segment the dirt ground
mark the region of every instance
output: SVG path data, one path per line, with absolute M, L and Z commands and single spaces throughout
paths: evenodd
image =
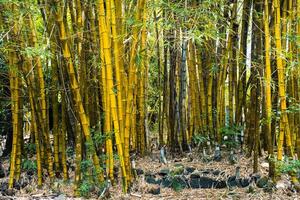
M 150 173 L 155 174 L 159 173 L 162 169 L 172 169 L 179 164 L 185 167 L 192 167 L 198 170 L 206 170 L 211 169 L 221 171 L 228 175 L 234 175 L 237 166 L 240 166 L 241 177 L 249 177 L 253 174 L 252 169 L 252 160 L 242 155 L 238 155 L 238 162 L 234 164 L 230 164 L 228 161 L 227 156 L 224 156 L 221 162 L 211 161 L 207 162 L 203 162 L 200 154 L 194 152 L 194 153 L 176 158 L 169 159 L 167 164 L 163 164 L 159 162 L 159 153 L 141 158 L 136 159 L 136 169 L 142 170 L 144 173 L 138 176 L 131 187 L 131 191 L 127 194 L 122 193 L 122 190 L 120 184 L 111 187 L 103 199 L 122 199 L 126 200 L 155 199 L 170 200 L 179 199 L 183 200 L 198 199 L 266 199 L 277 200 L 300 199 L 300 195 L 292 190 L 288 175 L 282 175 L 280 182 L 282 187 L 275 188 L 270 191 L 266 191 L 262 188 L 258 188 L 255 184 L 243 188 L 239 187 L 216 189 L 196 189 L 188 188 L 177 191 L 171 188 L 167 187 L 166 188 L 147 183 L 145 179 L 145 174 Z M 14 190 L 12 194 L 8 194 L 4 192 L 0 193 L 0 199 L 16 199 L 20 200 L 39 199 L 53 199 L 57 200 L 76 199 L 88 199 L 86 198 L 74 198 L 74 185 L 72 181 L 66 183 L 60 180 L 58 180 L 51 184 L 46 179 L 42 188 L 38 189 L 36 186 L 37 179 L 33 176 L 30 181 L 26 174 L 22 174 L 22 180 L 29 182 L 26 186 L 18 190 Z M 261 177 L 267 175 L 268 171 L 268 164 L 262 157 L 259 162 L 259 173 Z M 160 194 L 152 194 L 148 192 L 154 187 L 160 187 Z M 8 181 L 8 177 L 0 179 L 0 184 L 3 191 L 3 184 Z M 90 199 L 101 199 L 100 197 L 94 194 L 90 194 Z M 7 167 L 9 162 L 7 160 L 3 165 Z M 70 179 L 72 180 L 74 175 L 70 172 Z

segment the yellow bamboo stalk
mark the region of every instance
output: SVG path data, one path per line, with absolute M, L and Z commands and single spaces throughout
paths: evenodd
M 32 123 L 35 138 L 36 152 L 37 167 L 38 177 L 38 184 L 37 182 L 38 187 L 41 187 L 42 185 L 42 168 L 41 161 L 40 148 L 40 144 L 38 130 L 36 120 L 36 112 L 34 106 L 34 101 L 33 94 L 31 86 L 30 85 L 29 92 L 29 96 L 31 111 L 31 119 L 32 117 L 31 125 Z
M 283 144 L 283 139 L 285 135 L 286 137 L 287 147 L 290 152 L 289 153 L 292 158 L 293 156 L 293 150 L 290 137 L 290 132 L 287 115 L 286 110 L 287 110 L 286 103 L 285 79 L 285 71 L 282 60 L 283 55 L 282 54 L 281 32 L 280 34 L 281 27 L 280 24 L 281 19 L 280 14 L 280 5 L 278 0 L 274 0 L 275 20 L 275 35 L 276 55 L 276 59 L 278 74 L 279 95 L 280 103 L 281 114 L 280 125 L 280 129 L 278 145 L 278 152 L 277 156 L 278 160 L 282 160 Z
M 205 93 L 204 88 L 203 71 L 202 58 L 201 51 L 200 49 L 196 49 L 197 60 L 198 76 L 198 84 L 200 88 L 199 89 L 199 102 L 201 111 L 202 112 L 198 114 L 201 116 L 200 120 L 200 124 L 201 128 L 200 129 L 202 133 L 205 133 L 207 129 L 206 130 L 207 122 L 207 115 L 206 108 Z
M 112 69 L 112 65 L 110 47 L 110 38 L 107 31 L 107 27 L 105 19 L 105 13 L 104 4 L 103 0 L 99 0 L 98 3 L 98 15 L 99 13 L 98 19 L 100 22 L 100 31 L 99 35 L 102 37 L 104 58 L 106 70 L 107 88 L 108 88 L 107 95 L 109 96 L 111 112 L 112 112 L 112 116 L 114 127 L 114 131 L 116 142 L 118 152 L 122 171 L 123 181 L 123 190 L 127 192 L 127 182 L 125 166 L 123 155 L 123 148 L 121 143 L 121 139 L 119 130 L 119 118 L 118 118 L 116 97 L 114 91 L 113 74 Z
M 9 188 L 13 187 L 15 172 L 15 166 L 17 150 L 18 136 L 18 112 L 19 104 L 18 99 L 19 101 L 18 94 L 18 87 L 17 66 L 17 58 L 16 53 L 17 52 L 13 51 L 9 53 L 9 62 L 10 70 L 9 74 L 10 80 L 10 84 L 12 108 L 12 116 L 13 136 L 12 147 L 10 163 L 10 175 L 8 184 Z
M 109 177 L 112 182 L 114 181 L 113 170 L 114 165 L 113 160 L 113 149 L 111 135 L 112 137 L 111 118 L 110 100 L 107 91 L 108 89 L 107 84 L 108 86 L 108 81 L 106 77 L 106 71 L 104 57 L 103 40 L 102 36 L 100 39 L 101 43 L 100 47 L 101 55 L 101 79 L 103 91 L 103 105 L 105 116 L 104 129 L 104 133 L 106 137 L 106 153 L 107 157 L 106 159 L 107 173 Z
M 139 100 L 139 116 L 140 116 L 138 124 L 139 124 L 139 128 L 138 132 L 139 136 L 139 148 L 141 155 L 144 155 L 145 151 L 145 119 L 146 115 L 145 111 L 146 107 L 145 102 L 146 94 L 145 90 L 146 90 L 147 73 L 148 75 L 147 68 L 147 64 L 148 66 L 147 59 L 147 42 L 146 44 L 147 38 L 147 29 L 146 24 L 147 16 L 147 12 L 146 7 L 143 13 L 143 26 L 141 34 L 141 49 L 142 59 L 140 69 L 140 75 L 139 88 L 140 90 L 138 91 L 139 95 L 138 102 Z M 135 128 L 135 124 L 133 121 L 133 125 Z
M 52 87 L 51 98 L 53 110 L 53 127 L 52 132 L 54 140 L 54 158 L 55 170 L 58 171 L 59 169 L 59 145 L 61 144 L 61 140 L 59 143 L 59 132 L 58 128 L 59 122 L 58 99 L 57 85 L 58 81 L 57 68 L 57 63 L 55 55 L 51 60 L 52 71 L 51 72 L 51 85 Z M 54 47 L 53 45 L 55 44 L 52 44 L 51 47 L 51 52 L 52 52 L 54 56 L 56 52 Z
M 42 186 L 42 162 L 41 147 L 41 143 L 40 141 L 41 135 L 39 134 L 37 120 L 38 122 L 37 108 L 36 110 L 37 103 L 34 98 L 35 94 L 34 89 L 33 91 L 34 85 L 34 73 L 31 72 L 32 60 L 31 58 L 25 56 L 24 61 L 24 65 L 23 70 L 24 74 L 27 74 L 25 81 L 27 81 L 27 85 L 28 89 L 29 97 L 31 120 L 32 131 L 34 135 L 36 150 L 37 171 L 37 175 L 38 181 L 37 186 L 40 187 Z M 22 38 L 21 44 L 24 46 L 24 38 Z
M 36 66 L 40 91 L 40 105 L 42 121 L 41 125 L 43 126 L 43 130 L 45 142 L 46 151 L 47 155 L 48 171 L 50 178 L 54 178 L 53 165 L 53 161 L 52 159 L 49 134 L 48 126 L 47 113 L 47 109 L 45 91 L 45 84 L 41 60 L 39 56 L 36 56 L 34 59 Z M 37 48 L 38 46 L 37 41 L 36 30 L 31 17 L 29 14 L 29 25 L 32 31 L 31 32 L 31 40 L 33 47 Z
M 265 42 L 265 74 L 265 102 L 266 122 L 266 126 L 268 150 L 269 155 L 272 157 L 273 153 L 273 147 L 271 127 L 272 112 L 272 108 L 271 87 L 271 62 L 270 55 L 271 49 L 270 40 L 269 19 L 269 9 L 268 0 L 265 0 L 264 3 L 264 19 L 263 17 L 264 22 Z M 273 169 L 270 163 L 270 166 L 269 175 L 273 177 L 274 175 Z
M 56 13 L 56 20 L 59 30 L 60 41 L 62 48 L 64 58 L 66 61 L 67 66 L 66 66 L 68 74 L 70 79 L 71 89 L 75 103 L 78 107 L 78 111 L 77 109 L 76 111 L 78 114 L 83 133 L 85 137 L 86 142 L 89 144 L 92 149 L 92 157 L 94 165 L 96 170 L 97 176 L 99 181 L 103 180 L 102 171 L 100 164 L 99 159 L 94 147 L 93 141 L 91 137 L 90 132 L 88 120 L 82 103 L 80 91 L 77 79 L 76 77 L 70 50 L 67 40 L 68 37 L 66 32 L 62 14 L 62 6 L 57 2 L 56 1 L 57 9 L 55 15 Z
M 133 110 L 133 106 L 135 105 L 133 101 L 134 99 L 135 84 L 136 76 L 136 55 L 137 51 L 138 39 L 139 30 L 137 26 L 134 26 L 133 29 L 132 41 L 130 53 L 129 69 L 128 82 L 128 90 L 127 94 L 126 111 L 124 139 L 124 157 L 127 175 L 128 177 L 129 182 L 130 180 L 131 172 L 130 168 L 129 149 L 130 140 L 131 122 Z M 142 1 L 138 1 L 138 6 L 136 12 L 136 20 L 139 21 L 141 20 L 141 17 L 144 11 L 145 0 L 140 0 Z
M 123 92 L 122 83 L 123 83 L 122 76 L 122 66 L 121 68 L 122 59 L 119 59 L 121 55 L 120 54 L 120 43 L 118 39 L 117 26 L 116 13 L 116 9 L 114 0 L 111 0 L 111 22 L 112 32 L 113 46 L 115 61 L 114 65 L 116 74 L 117 95 L 118 111 L 119 123 L 120 127 L 120 131 L 121 139 L 123 145 L 124 143 L 124 131 L 123 108 L 123 104 L 122 99 L 123 95 L 122 90 Z
M 18 77 L 18 100 L 19 104 L 18 111 L 18 139 L 17 143 L 16 162 L 16 169 L 15 178 L 16 182 L 18 182 L 20 178 L 21 172 L 21 167 L 22 153 L 23 137 L 23 115 L 23 111 L 22 113 L 23 107 L 22 109 L 23 103 L 23 98 L 21 93 L 22 89 L 22 83 L 21 78 Z M 20 71 L 22 70 L 21 66 L 18 62 L 18 70 Z

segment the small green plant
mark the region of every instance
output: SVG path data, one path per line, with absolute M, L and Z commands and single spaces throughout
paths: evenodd
M 170 181 L 170 185 L 173 190 L 177 192 L 179 192 L 186 187 L 186 183 L 185 182 L 180 175 L 175 175 L 174 173 L 170 173 L 168 177 Z
M 87 155 L 93 155 L 95 152 L 95 148 L 93 144 L 93 142 L 90 138 L 90 140 L 87 140 L 85 143 L 85 144 Z
M 91 159 L 84 159 L 86 160 L 82 160 L 80 164 L 81 173 L 83 174 L 81 183 L 80 184 L 78 189 L 79 193 L 81 196 L 86 198 L 90 197 L 91 192 L 94 191 L 95 188 L 99 188 L 101 185 L 98 181 L 98 174 L 103 172 L 102 170 L 104 169 L 100 168 L 100 171 L 96 171 L 96 170 Z
M 113 139 L 114 133 L 113 131 L 104 133 L 100 130 L 97 130 L 93 128 L 90 129 L 90 130 L 92 134 L 92 138 L 94 143 L 96 147 L 98 147 L 104 144 L 107 139 Z
M 240 126 L 234 125 L 232 126 L 226 126 L 221 128 L 220 130 L 222 137 L 222 144 L 226 145 L 229 149 L 236 148 L 238 147 L 239 143 L 238 138 L 241 137 L 242 127 Z
M 86 172 L 93 167 L 93 163 L 92 160 L 82 160 L 80 167 L 81 167 L 81 170 L 84 174 Z
M 25 159 L 24 161 L 23 159 L 22 165 L 22 169 L 24 169 L 26 171 L 34 171 L 34 173 L 37 169 L 37 165 L 36 161 L 28 160 L 30 159 Z
M 275 162 L 276 166 L 276 170 L 277 172 L 286 173 L 300 173 L 300 161 L 298 160 L 294 160 L 286 158 L 282 161 L 277 161 Z
M 114 160 L 119 160 L 119 155 L 118 154 L 114 154 L 114 156 L 113 154 Z
M 209 140 L 208 137 L 198 134 L 197 134 L 193 136 L 193 142 L 198 146 L 200 146 L 204 144 Z
M 93 187 L 93 184 L 86 180 L 85 181 L 84 179 L 80 185 L 79 190 L 80 196 L 87 198 L 90 197 L 90 193 Z
M 26 153 L 27 151 L 27 155 L 30 157 L 32 157 L 32 155 L 34 155 L 36 151 L 36 145 L 31 143 L 28 143 L 24 145 L 24 149 Z
M 106 136 L 99 130 L 100 131 L 94 131 L 93 134 L 93 141 L 94 141 L 96 145 L 100 145 L 104 144 L 105 140 L 106 140 Z

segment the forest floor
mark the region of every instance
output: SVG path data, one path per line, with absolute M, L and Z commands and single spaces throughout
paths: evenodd
M 128 194 L 123 194 L 120 184 L 110 187 L 108 192 L 105 198 L 112 199 L 136 200 L 141 199 L 180 199 L 184 200 L 197 199 L 270 199 L 274 200 L 285 199 L 300 199 L 300 195 L 294 191 L 287 175 L 282 175 L 281 180 L 275 185 L 270 186 L 269 182 L 261 181 L 268 175 L 268 164 L 262 155 L 259 161 L 259 172 L 255 175 L 252 173 L 253 169 L 253 160 L 239 154 L 237 157 L 237 162 L 233 164 L 228 161 L 228 155 L 222 155 L 222 160 L 217 162 L 209 158 L 203 160 L 199 153 L 195 152 L 169 159 L 165 165 L 160 162 L 158 151 L 150 155 L 136 160 L 137 176 Z M 77 199 L 88 199 L 83 197 L 79 198 L 74 198 L 74 187 L 72 182 L 66 183 L 62 181 L 56 181 L 51 184 L 47 179 L 40 190 L 36 186 L 37 179 L 34 174 L 31 179 L 25 172 L 20 179 L 27 183 L 20 186 L 9 194 L 6 189 L 7 185 L 8 177 L 0 178 L 0 199 L 18 199 L 22 200 L 37 199 L 52 199 L 56 200 Z M 237 167 L 239 167 L 241 180 L 247 180 L 243 182 L 233 183 L 229 184 L 230 176 L 234 175 Z M 95 192 L 90 194 L 90 199 L 101 199 Z M 1 162 L 5 169 L 9 165 L 7 160 Z M 70 179 L 73 179 L 74 173 L 70 172 Z M 252 181 L 251 177 L 256 177 L 256 181 Z M 210 184 L 212 179 L 213 181 L 212 187 Z

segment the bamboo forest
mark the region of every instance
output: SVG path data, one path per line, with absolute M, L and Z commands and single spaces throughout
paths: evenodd
M 0 0 L 0 199 L 152 199 L 300 199 L 300 0 Z

